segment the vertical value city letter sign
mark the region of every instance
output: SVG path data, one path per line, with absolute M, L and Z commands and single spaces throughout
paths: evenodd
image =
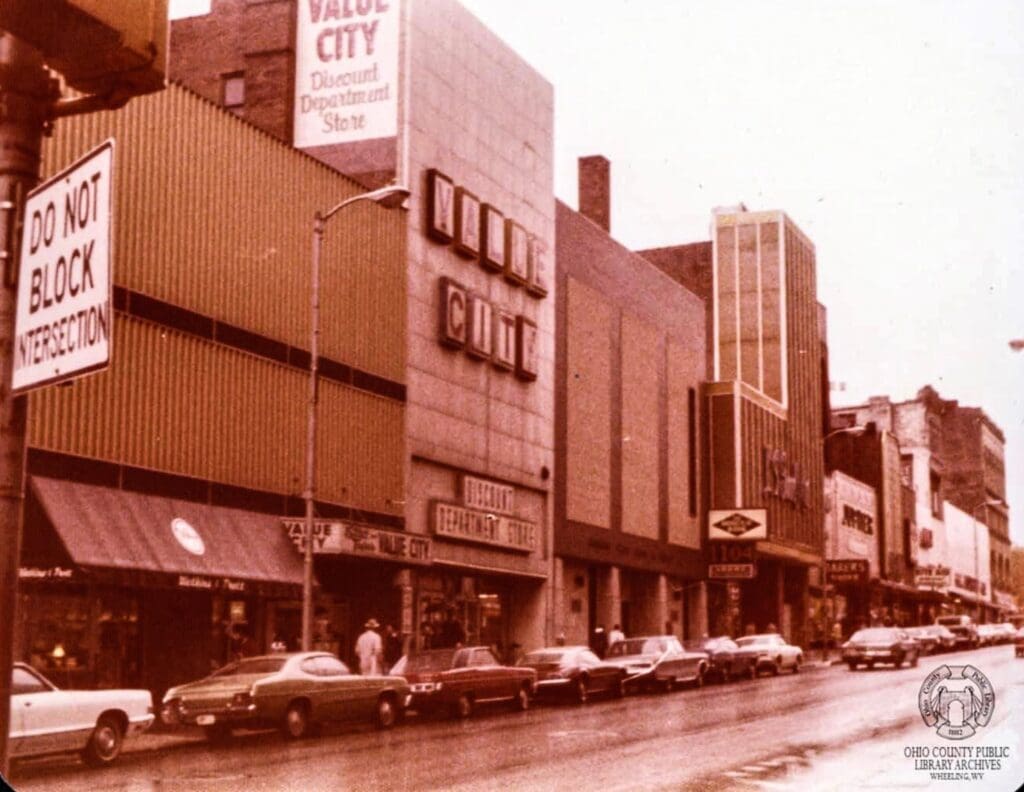
M 21 251 L 19 262 L 12 381 L 12 390 L 19 391 L 57 382 L 106 367 L 110 360 L 113 319 L 111 260 L 112 172 L 115 141 L 109 140 L 77 162 L 30 192 L 25 202 Z

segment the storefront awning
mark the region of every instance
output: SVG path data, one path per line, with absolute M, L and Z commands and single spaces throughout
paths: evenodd
M 259 585 L 301 587 L 303 578 L 302 562 L 281 527 L 280 517 L 265 514 L 42 477 L 32 477 L 30 486 L 74 564 L 90 570 L 147 573 L 164 584 L 184 588 L 245 592 Z

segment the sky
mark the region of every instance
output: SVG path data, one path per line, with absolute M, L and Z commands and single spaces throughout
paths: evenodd
M 1024 546 L 1024 352 L 1011 352 L 1009 339 L 1024 338 L 1024 144 L 1024 105 L 1015 89 L 1024 84 L 1024 4 L 1016 0 L 871 2 L 764 0 L 731 3 L 652 0 L 461 0 L 464 5 L 555 86 L 555 194 L 575 208 L 577 157 L 600 153 L 612 162 L 612 236 L 633 250 L 708 239 L 711 207 L 744 203 L 752 210 L 783 209 L 816 244 L 819 300 L 827 307 L 833 406 L 861 403 L 873 394 L 906 401 L 928 383 L 944 397 L 983 409 L 1006 434 L 1006 471 L 1013 543 Z M 171 0 L 174 14 L 206 5 L 202 0 Z

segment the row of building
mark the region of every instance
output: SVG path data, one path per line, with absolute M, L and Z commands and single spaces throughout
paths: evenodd
M 793 643 L 819 642 L 834 621 L 918 621 L 951 609 L 976 607 L 992 619 L 1010 611 L 1003 435 L 980 410 L 962 408 L 925 388 L 913 402 L 831 408 L 825 310 L 817 300 L 815 245 L 785 213 L 735 207 L 710 211 L 710 240 L 651 250 L 628 251 L 610 233 L 610 165 L 602 156 L 580 160 L 579 212 L 553 197 L 553 89 L 547 81 L 453 0 L 356 4 L 378 32 L 367 61 L 354 57 L 331 77 L 322 35 L 308 38 L 310 5 L 290 0 L 214 0 L 210 13 L 172 25 L 170 87 L 117 110 L 60 121 L 45 150 L 44 170 L 53 174 L 108 137 L 116 140 L 112 364 L 98 374 L 31 393 L 17 655 L 75 685 L 140 685 L 160 691 L 228 659 L 241 624 L 262 648 L 299 639 L 310 318 L 310 243 L 314 213 L 395 179 L 412 190 L 406 208 L 395 211 L 365 201 L 345 208 L 327 226 L 321 269 L 316 504 L 316 643 L 346 657 L 367 618 L 391 624 L 418 648 L 460 640 L 497 646 L 508 655 L 555 641 L 585 642 L 598 625 L 688 638 L 776 626 Z M 377 137 L 337 140 L 335 132 L 362 128 L 391 107 Z M 963 568 L 965 529 L 974 526 L 975 567 Z M 305 73 L 307 40 L 324 63 Z

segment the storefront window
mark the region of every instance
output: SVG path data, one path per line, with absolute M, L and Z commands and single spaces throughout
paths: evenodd
M 25 625 L 28 638 L 27 653 L 28 662 L 49 677 L 60 687 L 80 686 L 91 669 L 90 611 L 89 600 L 85 595 L 70 594 L 66 595 L 38 596 L 32 595 L 28 597 Z

